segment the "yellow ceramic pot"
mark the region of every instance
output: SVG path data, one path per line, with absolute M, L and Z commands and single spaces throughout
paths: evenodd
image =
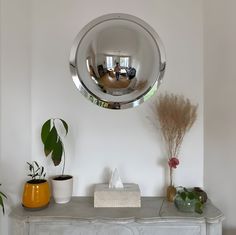
M 49 204 L 51 193 L 50 195 L 50 190 L 48 182 L 45 180 L 31 180 L 24 184 L 24 190 L 22 199 L 22 203 L 24 207 L 29 208 L 41 208 L 46 206 Z

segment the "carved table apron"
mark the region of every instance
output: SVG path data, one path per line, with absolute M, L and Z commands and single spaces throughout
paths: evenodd
M 157 197 L 142 197 L 141 204 L 141 208 L 93 208 L 93 197 L 73 197 L 71 202 L 64 204 L 57 204 L 51 202 L 48 208 L 38 211 L 27 211 L 22 206 L 18 206 L 12 209 L 10 216 L 10 234 L 13 235 L 98 235 L 173 235 L 222 235 L 222 221 L 224 218 L 223 214 L 208 200 L 203 209 L 203 214 L 178 212 L 173 203 L 167 202 L 165 198 Z

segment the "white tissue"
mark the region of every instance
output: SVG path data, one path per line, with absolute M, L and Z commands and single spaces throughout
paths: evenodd
M 124 188 L 123 184 L 122 182 L 118 171 L 117 168 L 115 168 L 112 173 L 111 177 L 109 181 L 109 188 Z

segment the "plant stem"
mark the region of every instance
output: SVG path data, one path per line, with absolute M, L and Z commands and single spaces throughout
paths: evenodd
M 173 178 L 172 180 L 173 176 L 173 170 L 171 166 L 170 168 L 170 186 L 173 186 Z
M 33 162 L 32 166 L 33 166 L 32 170 L 33 168 L 33 175 L 32 179 L 35 179 L 36 175 L 35 177 L 35 171 L 33 163 L 34 164 Z
M 65 152 L 63 143 L 62 142 L 63 150 L 63 156 L 64 158 L 62 171 L 62 175 L 64 175 L 65 166 L 66 160 L 65 156 Z
M 62 175 L 64 175 L 65 165 L 65 151 L 63 155 L 64 156 L 64 160 L 63 164 Z

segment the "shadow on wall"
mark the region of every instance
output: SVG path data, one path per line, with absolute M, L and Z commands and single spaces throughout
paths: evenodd
M 223 231 L 223 235 L 235 235 L 236 233 L 236 228 L 224 228 Z

